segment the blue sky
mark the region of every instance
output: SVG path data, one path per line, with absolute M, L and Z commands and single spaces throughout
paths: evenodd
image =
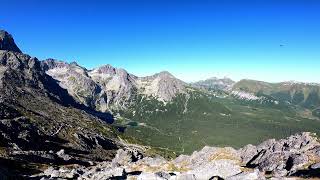
M 314 0 L 207 0 L 122 0 L 78 1 L 39 1 L 31 0 L 25 1 L 1 0 L 0 28 L 9 31 L 15 38 L 16 43 L 24 52 L 40 59 L 53 58 L 69 61 L 75 61 L 89 69 L 105 64 L 123 68 L 134 74 L 141 76 L 148 75 L 164 70 L 169 71 L 182 80 L 191 81 L 208 78 L 212 76 L 222 77 L 227 76 L 236 80 L 244 78 L 263 80 L 273 82 L 292 80 L 311 82 L 320 82 L 320 1 Z

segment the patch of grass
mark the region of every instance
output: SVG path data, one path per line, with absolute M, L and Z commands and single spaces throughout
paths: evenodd
M 235 155 L 237 154 L 232 153 L 229 149 L 225 148 L 222 148 L 218 149 L 215 153 L 211 155 L 209 159 L 210 161 L 221 160 L 231 160 L 235 161 L 240 162 L 240 159 Z
M 175 152 L 170 150 L 159 148 L 154 147 L 150 147 L 145 153 L 148 155 L 146 156 L 150 156 L 152 157 L 160 155 L 161 156 L 168 160 L 176 158 L 177 156 Z
M 171 172 L 169 171 L 174 172 L 187 172 L 189 169 L 183 166 L 179 167 L 173 164 L 174 163 L 169 163 L 169 165 L 168 163 L 166 167 L 167 171 Z
M 68 77 L 68 81 L 72 81 L 75 82 L 76 80 L 77 79 L 73 76 L 69 76 L 71 77 Z

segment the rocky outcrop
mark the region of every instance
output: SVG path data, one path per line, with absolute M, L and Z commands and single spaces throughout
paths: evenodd
M 175 159 L 171 160 L 167 160 L 161 157 L 143 157 L 133 153 L 128 150 L 119 149 L 116 156 L 112 162 L 107 162 L 99 163 L 93 166 L 87 167 L 76 165 L 75 167 L 67 169 L 63 167 L 55 169 L 51 167 L 42 173 L 35 176 L 48 178 L 67 177 L 76 177 L 79 179 L 106 179 L 110 178 L 127 179 L 143 179 L 147 180 L 166 179 L 190 179 L 194 180 L 213 179 L 240 180 L 260 180 L 273 177 L 274 178 L 293 177 L 306 178 L 320 178 L 320 145 L 319 140 L 313 133 L 301 133 L 289 137 L 285 139 L 277 140 L 271 139 L 264 142 L 257 146 L 248 145 L 238 150 L 228 147 L 224 148 L 210 147 L 206 146 L 201 150 L 190 155 L 181 155 Z
M 16 52 L 21 53 L 21 51 L 17 46 L 14 41 L 14 40 L 11 35 L 7 32 L 3 30 L 0 30 L 0 50 L 3 50 Z
M 240 150 L 240 153 L 243 160 L 247 167 L 252 167 L 257 168 L 262 171 L 271 173 L 274 176 L 283 176 L 295 174 L 299 169 L 307 167 L 313 163 L 320 162 L 320 146 L 319 141 L 314 134 L 308 133 L 297 134 L 288 138 L 277 141 L 273 139 L 268 140 L 257 146 L 248 145 Z

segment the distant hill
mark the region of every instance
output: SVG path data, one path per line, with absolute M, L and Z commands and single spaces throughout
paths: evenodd
M 221 79 L 214 77 L 208 79 L 199 81 L 190 84 L 193 86 L 199 88 L 201 88 L 209 90 L 227 90 L 232 87 L 235 82 L 229 78 L 225 78 Z
M 280 101 L 284 101 L 294 105 L 299 105 L 306 108 L 313 109 L 317 109 L 320 105 L 320 84 L 310 83 L 291 82 L 273 83 L 269 83 L 260 81 L 248 80 L 241 80 L 233 85 L 232 90 L 239 90 L 252 93 L 259 96 L 263 95 L 267 95 Z

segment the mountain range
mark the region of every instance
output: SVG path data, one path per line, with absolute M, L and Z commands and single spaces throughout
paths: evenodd
M 320 84 L 290 82 L 272 83 L 250 80 L 243 80 L 236 82 L 227 78 L 222 79 L 214 78 L 193 83 L 185 83 L 166 71 L 144 77 L 139 77 L 129 73 L 125 70 L 107 65 L 89 70 L 79 65 L 75 62 L 69 63 L 53 59 L 41 60 L 22 53 L 15 43 L 11 35 L 1 29 L 0 37 L 0 176 L 13 179 L 34 178 L 69 178 L 100 179 L 136 177 L 144 179 L 157 178 L 168 179 L 172 178 L 189 179 L 231 178 L 238 179 L 248 178 L 254 175 L 258 180 L 270 176 L 280 177 L 289 176 L 314 177 L 319 176 L 320 145 L 316 136 L 311 133 L 302 133 L 280 141 L 266 139 L 273 138 L 284 138 L 290 135 L 307 131 L 319 133 L 320 103 Z M 203 146 L 230 146 L 234 148 L 212 148 Z M 246 145 L 264 142 L 260 146 Z M 161 172 L 156 170 L 164 166 Z M 199 161 L 197 166 L 192 164 Z M 188 156 L 180 154 L 193 154 Z M 216 171 L 208 171 L 216 168 Z

